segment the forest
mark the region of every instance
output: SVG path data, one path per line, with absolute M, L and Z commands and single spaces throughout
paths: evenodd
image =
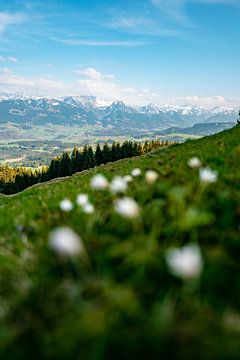
M 86 145 L 82 148 L 75 147 L 71 152 L 63 152 L 60 156 L 53 158 L 49 166 L 43 166 L 39 168 L 13 167 L 6 165 L 0 167 L 0 192 L 7 195 L 17 193 L 27 188 L 36 184 L 45 182 L 54 179 L 62 177 L 70 176 L 78 172 L 84 171 L 99 165 L 117 161 L 121 159 L 139 156 L 157 148 L 167 146 L 173 143 L 169 141 L 152 140 L 143 143 L 139 142 L 126 141 L 121 144 L 118 142 L 113 142 L 112 146 L 106 143 L 101 147 L 98 143 L 94 152 L 92 146 Z

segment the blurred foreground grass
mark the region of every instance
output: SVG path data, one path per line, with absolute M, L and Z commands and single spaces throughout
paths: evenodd
M 155 151 L 142 157 L 124 160 L 28 189 L 21 193 L 10 197 L 0 196 L 0 359 L 98 359 L 158 359 L 162 358 L 185 359 L 239 359 L 240 355 L 240 153 L 240 125 L 216 135 Z M 140 208 L 140 215 L 135 219 L 124 219 L 114 211 L 114 201 L 121 196 L 112 195 L 109 191 L 95 191 L 89 186 L 92 176 L 98 173 L 104 174 L 110 181 L 114 176 L 130 174 L 133 168 L 141 168 L 142 174 L 130 183 L 126 195 L 136 200 Z M 180 248 L 193 243 L 199 245 L 203 260 L 203 269 L 199 278 L 183 280 L 171 274 L 166 262 L 166 253 L 172 247 Z M 81 237 L 85 253 L 74 257 L 59 256 L 49 246 L 49 234 L 60 226 L 68 227 Z M 203 167 L 208 167 L 218 172 L 218 179 L 214 184 L 204 184 L 200 182 L 198 169 L 190 168 L 187 163 L 194 155 L 200 159 Z M 94 214 L 86 214 L 75 204 L 78 193 L 87 193 L 95 208 Z M 154 170 L 159 174 L 158 180 L 152 185 L 145 183 L 144 172 L 149 169 Z M 76 205 L 71 212 L 60 211 L 59 202 L 66 198 Z

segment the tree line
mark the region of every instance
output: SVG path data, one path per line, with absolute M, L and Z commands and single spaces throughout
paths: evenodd
M 56 178 L 69 176 L 82 171 L 104 164 L 126 158 L 129 158 L 141 155 L 160 147 L 167 146 L 171 143 L 168 141 L 153 140 L 153 141 L 143 143 L 139 142 L 126 141 L 121 144 L 114 142 L 111 146 L 106 143 L 101 147 L 98 143 L 94 152 L 92 146 L 85 145 L 82 149 L 75 147 L 72 152 L 63 152 L 61 156 L 52 159 L 50 165 L 35 169 L 20 167 L 14 168 L 7 165 L 0 167 L 0 192 L 6 194 L 12 194 L 17 193 L 33 185 L 51 180 Z

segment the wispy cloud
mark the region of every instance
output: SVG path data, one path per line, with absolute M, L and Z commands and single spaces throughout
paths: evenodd
M 27 18 L 26 14 L 20 13 L 14 13 L 4 12 L 0 12 L 0 34 L 4 32 L 8 27 L 9 26 L 16 26 L 22 24 Z
M 53 37 L 49 38 L 54 41 L 60 42 L 67 45 L 75 46 L 79 46 L 100 47 L 136 47 L 146 45 L 150 44 L 149 43 L 148 41 L 134 40 L 122 40 L 124 41 L 118 40 L 113 40 L 107 41 L 103 40 L 75 39 L 60 39 Z
M 9 61 L 16 63 L 18 63 L 18 59 L 16 57 L 10 56 L 8 57 Z
M 0 61 L 3 62 L 9 62 L 18 63 L 18 59 L 16 57 L 10 56 L 5 57 L 7 56 L 0 56 Z
M 225 107 L 233 108 L 237 106 L 239 103 L 239 99 L 235 98 L 230 98 L 220 95 L 207 96 L 189 95 L 190 96 L 185 96 L 173 97 L 165 98 L 165 104 L 167 103 L 171 105 L 191 105 L 199 107 L 208 108 L 213 108 L 218 106 Z
M 71 87 L 70 85 L 59 80 L 48 78 L 38 77 L 40 78 L 31 78 L 23 76 L 20 76 L 14 73 L 11 69 L 7 68 L 2 68 L 0 71 L 0 87 L 1 91 L 24 91 L 28 94 L 34 95 L 43 94 L 50 95 L 71 93 Z
M 171 18 L 178 22 L 187 24 L 186 23 L 188 22 L 188 18 L 186 13 L 185 12 L 185 5 L 186 1 L 184 0 L 168 0 L 167 2 L 163 0 L 151 0 L 151 3 L 160 9 L 163 14 L 166 15 Z
M 114 78 L 115 77 L 111 74 L 104 74 L 91 67 L 81 70 L 75 70 L 74 72 L 79 75 L 94 80 L 113 80 Z
M 56 97 L 74 95 L 94 95 L 110 102 L 118 100 L 122 100 L 129 104 L 136 105 L 145 105 L 148 103 L 154 103 L 158 105 L 183 105 L 183 104 L 199 106 L 206 108 L 212 108 L 216 106 L 235 107 L 239 103 L 240 99 L 227 98 L 221 95 L 216 95 L 204 97 L 202 96 L 193 95 L 177 97 L 162 95 L 149 89 L 141 89 L 129 86 L 120 85 L 116 82 L 109 79 L 99 78 L 76 79 L 74 82 L 64 82 L 60 80 L 45 77 L 33 78 L 16 75 L 10 68 L 2 68 L 0 71 L 0 91 L 9 91 L 14 92 L 18 91 L 23 92 L 30 96 L 36 95 L 41 96 Z M 97 70 L 93 69 L 100 74 Z
M 179 22 L 186 24 L 189 24 L 190 22 L 186 9 L 189 4 L 194 3 L 202 4 L 215 5 L 229 5 L 240 4 L 240 0 L 167 0 L 169 1 L 161 0 L 150 0 L 150 2 L 161 10 L 161 12 L 165 14 L 176 21 Z
M 159 100 L 159 95 L 154 93 L 149 90 L 143 89 L 138 89 L 134 87 L 126 86 L 119 85 L 118 83 L 109 81 L 88 79 L 84 80 L 76 80 L 77 89 L 79 94 L 86 95 L 94 95 L 104 99 L 110 101 L 122 100 L 129 104 L 138 105 L 143 104 L 147 102 L 152 102 L 155 100 Z
M 167 37 L 178 36 L 182 33 L 177 30 L 168 28 L 161 25 L 160 21 L 155 19 L 139 16 L 140 17 L 134 16 L 130 16 L 125 14 L 119 15 L 117 13 L 112 21 L 103 23 L 102 25 L 111 29 L 118 30 L 131 34 L 145 36 L 152 36 L 156 37 L 161 36 Z

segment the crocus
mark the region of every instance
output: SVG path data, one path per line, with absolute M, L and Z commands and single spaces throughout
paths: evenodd
M 156 171 L 152 170 L 148 170 L 147 172 L 146 170 L 145 179 L 147 183 L 148 184 L 150 185 L 154 183 L 158 178 L 158 173 Z
M 82 241 L 80 237 L 71 229 L 67 227 L 58 227 L 50 233 L 49 238 L 49 245 L 58 255 L 71 257 L 74 256 L 84 253 L 85 249 Z
M 81 206 L 85 206 L 88 202 L 88 195 L 86 194 L 80 194 L 77 196 L 77 200 L 76 200 L 78 205 Z
M 119 176 L 115 176 L 117 177 L 114 177 L 110 185 L 110 190 L 113 194 L 122 193 L 126 191 L 127 189 L 127 183 L 124 177 Z
M 124 176 L 125 181 L 128 183 L 132 182 L 133 180 L 132 176 L 131 175 L 128 175 Z
M 96 174 L 91 180 L 91 185 L 92 189 L 97 190 L 103 190 L 107 189 L 109 184 L 108 181 L 104 175 L 100 174 Z
M 115 206 L 114 207 L 116 212 L 120 215 L 126 218 L 134 218 L 138 217 L 139 213 L 140 213 L 140 209 L 136 201 L 132 198 L 128 197 L 124 197 L 124 198 L 116 200 L 115 202 Z
M 136 168 L 132 170 L 131 174 L 133 177 L 137 177 L 141 175 L 141 169 L 137 168 Z
M 197 278 L 200 274 L 202 270 L 203 266 L 203 262 L 199 246 L 194 244 L 189 244 L 191 245 L 187 245 L 180 249 L 176 248 L 170 249 L 167 252 L 166 257 L 166 261 L 170 271 L 174 276 L 179 277 L 183 279 Z
M 218 173 L 217 172 L 212 170 L 209 168 L 203 168 L 199 170 L 199 177 L 201 182 L 204 183 L 212 183 L 216 182 L 218 177 Z
M 69 212 L 73 209 L 73 205 L 71 201 L 69 199 L 65 199 L 61 201 L 59 205 L 61 210 L 65 212 Z
M 194 168 L 199 168 L 201 166 L 201 162 L 199 158 L 197 157 L 191 157 L 193 158 L 189 159 L 188 164 L 189 167 Z
M 89 202 L 87 202 L 82 208 L 83 212 L 90 215 L 91 213 L 92 215 L 95 211 L 95 209 L 93 205 Z

